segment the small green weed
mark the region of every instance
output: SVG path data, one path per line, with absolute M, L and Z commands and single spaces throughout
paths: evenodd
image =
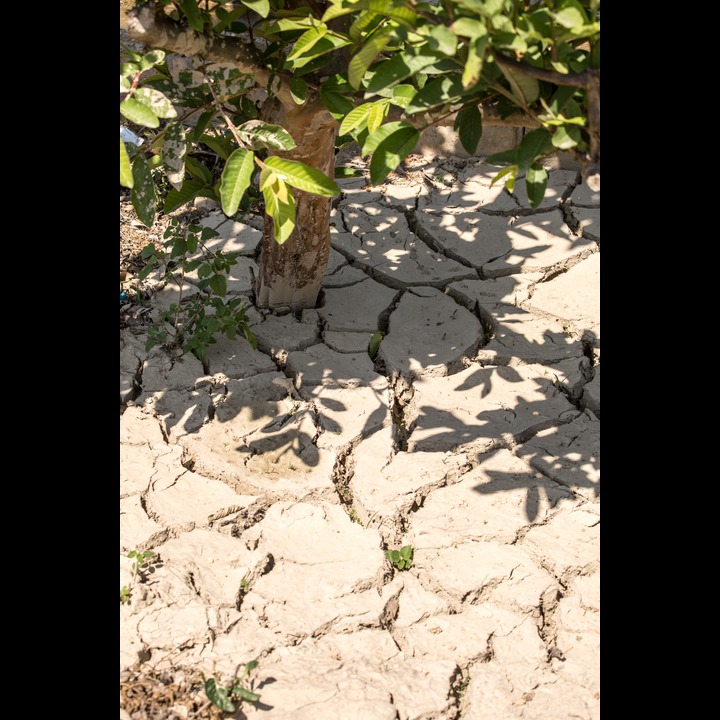
M 165 267 L 164 274 L 166 280 L 176 283 L 179 288 L 179 299 L 163 315 L 159 323 L 149 329 L 146 345 L 146 352 L 156 345 L 181 348 L 182 353 L 192 352 L 203 362 L 208 347 L 216 342 L 216 335 L 223 334 L 233 341 L 239 333 L 256 349 L 256 338 L 249 328 L 244 298 L 236 297 L 224 302 L 223 298 L 227 292 L 227 277 L 237 262 L 235 253 L 211 252 L 204 243 L 219 234 L 215 229 L 191 224 L 186 226 L 177 218 L 172 218 L 164 234 L 163 250 L 150 243 L 142 251 L 141 256 L 148 262 L 137 278 L 143 281 L 160 262 Z M 183 301 L 182 294 L 186 274 L 197 270 L 198 281 L 196 285 L 200 292 Z M 203 252 L 200 256 L 195 255 L 200 247 Z
M 211 702 L 225 712 L 235 712 L 237 708 L 235 701 L 247 701 L 252 703 L 256 702 L 260 699 L 260 695 L 245 687 L 241 679 L 235 678 L 233 684 L 229 687 L 218 685 L 217 681 L 213 678 L 206 679 L 204 675 L 202 675 L 206 695 Z M 251 671 L 257 667 L 258 663 L 257 661 L 248 662 L 244 667 L 244 678 L 249 678 Z M 250 685 L 252 688 L 252 681 Z
M 120 601 L 122 605 L 130 602 L 132 595 L 132 588 L 136 581 L 141 583 L 146 581 L 148 573 L 152 573 L 155 569 L 149 561 L 151 557 L 156 557 L 156 553 L 150 550 L 143 551 L 133 550 L 127 554 L 127 557 L 134 560 L 131 566 L 132 574 L 130 584 L 120 589 Z
M 412 566 L 413 558 L 413 549 L 411 545 L 407 545 L 398 550 L 389 550 L 385 551 L 385 555 L 392 565 L 396 567 L 399 570 L 407 570 Z
M 368 349 L 368 354 L 371 360 L 375 360 L 379 349 L 380 344 L 383 338 L 383 333 L 378 329 L 372 336 L 369 342 Z

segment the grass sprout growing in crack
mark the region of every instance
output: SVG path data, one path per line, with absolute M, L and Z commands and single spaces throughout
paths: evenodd
M 407 570 L 412 566 L 413 558 L 413 548 L 409 544 L 400 548 L 400 550 L 389 550 L 385 551 L 385 555 L 392 565 L 399 570 Z
M 237 709 L 236 701 L 256 702 L 260 699 L 260 695 L 245 687 L 241 678 L 235 678 L 231 686 L 225 686 L 219 685 L 214 677 L 206 679 L 204 675 L 202 675 L 206 695 L 211 702 L 225 712 L 234 713 Z M 249 678 L 251 673 L 258 665 L 258 661 L 251 661 L 244 666 L 244 679 Z M 250 682 L 250 688 L 252 688 L 252 682 Z

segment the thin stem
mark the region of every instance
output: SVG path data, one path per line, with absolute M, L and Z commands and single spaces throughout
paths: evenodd
M 240 147 L 247 148 L 244 142 L 240 137 L 235 126 L 226 112 L 216 94 L 211 81 L 203 70 L 203 76 L 207 83 L 216 105 L 219 111 L 223 117 Z

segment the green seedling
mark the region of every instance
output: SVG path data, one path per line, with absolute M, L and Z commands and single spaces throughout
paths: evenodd
M 369 343 L 368 348 L 368 353 L 371 360 L 375 360 L 379 349 L 380 344 L 383 338 L 383 333 L 378 330 L 372 336 Z
M 390 562 L 399 570 L 406 570 L 411 567 L 413 560 L 413 549 L 410 545 L 406 545 L 399 550 L 389 550 L 385 551 L 385 555 Z
M 149 562 L 150 558 L 155 557 L 156 553 L 150 550 L 143 551 L 133 550 L 127 554 L 127 558 L 135 560 L 131 566 L 132 574 L 130 584 L 120 589 L 120 601 L 122 605 L 130 602 L 132 595 L 132 588 L 136 581 L 143 582 L 147 579 L 147 573 L 154 571 Z
M 237 708 L 236 701 L 247 701 L 252 703 L 256 702 L 260 699 L 260 695 L 245 687 L 241 679 L 236 678 L 231 686 L 220 686 L 214 678 L 206 678 L 202 675 L 206 695 L 211 702 L 225 712 L 236 712 Z M 258 665 L 257 661 L 251 661 L 244 666 L 244 678 L 249 678 L 251 671 L 255 669 Z
M 135 559 L 131 567 L 133 573 L 132 578 L 133 583 L 137 577 L 142 583 L 146 578 L 146 572 L 149 567 L 148 560 L 156 555 L 153 551 L 147 550 L 142 552 L 135 550 L 128 552 L 127 558 Z
M 149 328 L 145 349 L 148 351 L 157 345 L 178 349 L 182 353 L 192 352 L 202 363 L 205 359 L 208 347 L 217 342 L 217 336 L 224 335 L 233 341 L 240 334 L 256 349 L 256 339 L 249 327 L 244 298 L 238 297 L 224 298 L 228 291 L 228 278 L 237 262 L 236 254 L 210 250 L 205 243 L 219 234 L 215 229 L 192 224 L 186 226 L 177 218 L 172 218 L 164 234 L 163 247 L 150 243 L 142 249 L 141 256 L 148 262 L 137 278 L 142 281 L 157 267 L 164 267 L 164 279 L 178 286 L 178 302 L 172 304 L 163 314 L 158 323 Z M 183 300 L 186 273 L 197 272 L 196 293 Z

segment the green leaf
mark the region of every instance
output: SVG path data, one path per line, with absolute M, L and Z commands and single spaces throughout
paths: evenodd
M 339 135 L 343 135 L 348 133 L 360 126 L 366 121 L 373 103 L 366 103 L 355 108 L 346 115 L 339 128 Z
M 204 24 L 204 20 L 200 12 L 198 4 L 195 0 L 176 0 L 186 17 L 191 28 L 199 32 L 202 32 Z
M 404 109 L 405 109 L 417 92 L 417 89 L 411 85 L 407 84 L 395 86 L 392 90 L 391 102 L 395 105 Z
M 385 116 L 388 106 L 388 101 L 374 103 L 371 106 L 367 121 L 367 128 L 369 133 L 374 132 L 381 124 Z
M 209 700 L 215 705 L 225 712 L 236 712 L 236 705 L 228 698 L 228 688 L 218 687 L 213 677 L 205 681 L 204 686 L 205 692 Z
M 160 91 L 156 89 L 148 87 L 137 88 L 134 94 L 134 98 L 146 105 L 152 110 L 154 114 L 160 118 L 168 119 L 177 117 L 177 112 L 171 101 Z
M 496 182 L 500 180 L 504 177 L 506 177 L 506 186 L 509 192 L 513 193 L 515 180 L 518 170 L 518 165 L 511 165 L 497 173 L 493 178 L 491 182 L 491 186 Z M 491 164 L 497 164 L 495 163 L 491 163 L 488 157 L 485 161 Z
M 228 159 L 222 173 L 219 192 L 223 211 L 230 218 L 236 214 L 241 200 L 250 183 L 254 167 L 254 153 L 239 147 L 231 155 Z
M 320 86 L 320 98 L 336 121 L 341 122 L 347 114 L 353 110 L 354 106 L 350 100 L 338 92 L 326 88 L 324 84 Z
M 335 178 L 344 178 L 361 177 L 365 177 L 362 171 L 356 168 L 348 166 L 335 166 Z
M 462 85 L 461 77 L 457 75 L 443 76 L 427 83 L 423 89 L 418 92 L 406 108 L 406 113 L 411 114 L 422 112 L 439 105 L 457 102 L 466 92 Z
M 157 116 L 148 106 L 131 98 L 126 98 L 120 105 L 120 113 L 129 120 L 144 127 L 155 128 L 159 126 L 159 120 Z
M 181 123 L 175 122 L 168 124 L 163 142 L 162 155 L 163 163 L 168 180 L 174 188 L 179 190 L 182 185 L 185 174 L 185 157 L 187 149 L 187 145 L 185 131 Z
M 197 180 L 209 185 L 213 182 L 212 174 L 207 167 L 192 156 L 186 156 L 185 161 L 185 168 L 187 173 Z
M 157 65 L 163 62 L 166 57 L 166 52 L 160 49 L 155 49 L 144 54 L 141 59 L 141 64 L 143 70 Z
M 218 295 L 222 297 L 227 293 L 227 279 L 225 275 L 215 274 L 210 279 L 209 284 L 211 289 Z
M 409 51 L 396 54 L 390 59 L 379 64 L 374 68 L 374 72 L 367 85 L 367 93 L 373 94 L 413 75 L 424 68 L 431 65 L 441 59 L 441 55 Z
M 575 126 L 562 126 L 557 128 L 552 137 L 552 145 L 561 150 L 569 150 L 578 145 L 581 141 L 581 133 L 579 128 Z
M 407 545 L 402 547 L 400 551 L 401 556 L 406 560 L 410 560 L 413 554 L 413 550 L 412 546 Z
M 126 92 L 130 90 L 131 86 L 131 84 L 128 79 L 120 75 L 120 93 Z
M 391 31 L 384 31 L 377 33 L 370 38 L 362 48 L 350 61 L 348 68 L 348 80 L 350 84 L 354 89 L 358 89 L 367 70 L 375 58 L 385 47 L 388 43 L 392 35 Z
M 128 77 L 132 75 L 135 75 L 141 72 L 140 64 L 132 63 L 124 63 L 120 65 L 120 73 L 121 77 Z
M 527 133 L 523 138 L 518 148 L 518 164 L 521 172 L 525 171 L 534 163 L 537 158 L 547 154 L 552 150 L 551 135 L 548 131 L 542 128 L 538 128 Z
M 400 129 L 416 129 L 411 124 L 404 121 L 393 121 L 383 125 L 366 138 L 365 142 L 361 146 L 361 152 L 363 156 L 367 155 L 373 152 L 382 141 Z
M 351 40 L 356 44 L 361 44 L 363 35 L 368 29 L 374 29 L 381 20 L 382 22 L 382 17 L 377 15 L 375 12 L 361 11 L 348 30 L 348 34 Z
M 227 140 L 216 138 L 206 134 L 201 137 L 200 141 L 206 145 L 223 159 L 227 160 L 232 151 Z
M 299 161 L 288 160 L 275 156 L 269 156 L 264 162 L 280 178 L 297 189 L 327 197 L 334 197 L 340 193 L 340 189 L 334 181 L 329 178 L 322 172 Z
M 516 54 L 525 54 L 528 50 L 528 44 L 523 36 L 513 30 L 506 32 L 495 32 L 493 35 L 493 43 L 496 48 L 501 48 Z
M 540 88 L 539 83 L 536 79 L 504 65 L 499 65 L 500 69 L 507 79 L 510 85 L 513 94 L 521 106 L 528 106 L 537 100 L 540 94 Z
M 278 125 L 270 124 L 257 120 L 251 120 L 244 123 L 237 128 L 238 133 L 242 140 L 256 150 L 264 148 L 282 150 L 290 150 L 296 147 L 296 143 L 290 134 L 282 127 Z
M 234 688 L 236 694 L 246 701 L 251 702 L 255 702 L 260 699 L 260 695 L 252 692 L 242 686 L 238 686 Z
M 199 142 L 205 130 L 217 113 L 217 111 L 214 107 L 203 112 L 198 119 L 196 124 L 192 132 L 192 138 L 194 142 Z
M 229 66 L 224 63 L 213 63 L 206 66 L 205 71 L 207 77 L 211 82 L 216 94 L 222 100 L 228 99 L 241 93 L 249 89 L 255 85 L 255 80 L 253 76 L 249 74 L 243 73 L 237 68 Z
M 557 24 L 576 32 L 581 32 L 586 24 L 588 24 L 588 19 L 580 3 L 575 0 L 565 0 L 559 4 L 558 11 L 552 14 Z
M 173 189 L 169 192 L 164 202 L 163 211 L 166 215 L 189 202 L 199 195 L 207 186 L 205 183 L 186 178 L 179 190 Z
M 451 24 L 450 29 L 457 35 L 464 37 L 473 38 L 487 35 L 487 28 L 481 20 L 464 17 L 456 20 Z
M 292 233 L 295 227 L 295 202 L 292 193 L 288 192 L 282 179 L 277 178 L 275 183 L 266 183 L 262 190 L 265 201 L 265 211 L 273 220 L 275 241 L 279 244 L 283 244 Z M 285 203 L 280 197 L 280 193 L 286 197 Z
M 410 126 L 397 129 L 380 142 L 374 151 L 370 164 L 370 176 L 372 185 L 378 185 L 384 180 L 388 173 L 394 170 L 407 155 L 413 150 L 419 139 L 419 131 L 415 128 Z
M 303 104 L 307 98 L 307 83 L 300 78 L 294 77 L 296 78 L 291 79 L 289 83 L 290 91 L 294 102 L 299 105 Z
M 383 338 L 383 333 L 378 330 L 372 336 L 369 343 L 368 348 L 368 355 L 373 361 L 377 355 L 379 348 L 381 342 Z
M 349 41 L 335 35 L 327 34 L 319 38 L 305 54 L 292 60 L 288 60 L 286 64 L 289 69 L 296 70 L 306 65 L 311 61 L 329 53 L 333 52 L 342 47 L 349 45 Z
M 354 3 L 350 2 L 336 2 L 332 0 L 333 4 L 329 6 L 323 15 L 322 20 L 326 22 L 333 18 L 361 10 L 368 10 L 377 14 L 380 14 L 404 24 L 412 27 L 418 20 L 418 15 L 404 5 L 400 6 L 396 6 L 391 0 L 360 0 Z
M 267 18 L 270 9 L 270 5 L 269 0 L 241 0 L 243 5 L 254 11 L 263 18 Z
M 430 32 L 430 40 L 429 45 L 432 49 L 450 57 L 454 56 L 457 48 L 457 38 L 445 25 L 435 25 Z
M 120 184 L 125 187 L 132 189 L 133 185 L 133 175 L 128 153 L 121 136 L 120 138 Z
M 312 27 L 306 31 L 296 40 L 293 48 L 287 57 L 287 61 L 291 61 L 308 53 L 317 42 L 328 33 L 328 28 L 324 24 L 321 26 L 316 26 Z M 313 54 L 308 57 L 315 57 Z
M 474 106 L 466 107 L 459 111 L 454 122 L 454 128 L 457 132 L 462 145 L 469 155 L 474 155 L 477 149 L 480 140 L 482 136 L 482 116 L 478 106 Z
M 133 187 L 131 193 L 131 198 L 133 206 L 139 218 L 148 228 L 153 225 L 155 217 L 156 198 L 154 185 L 150 169 L 144 157 L 139 155 L 135 160 L 132 167 L 133 183 Z
M 547 185 L 548 176 L 546 170 L 539 163 L 535 163 L 527 169 L 526 178 L 526 188 L 530 204 L 534 209 L 538 207 L 542 201 L 544 197 Z

